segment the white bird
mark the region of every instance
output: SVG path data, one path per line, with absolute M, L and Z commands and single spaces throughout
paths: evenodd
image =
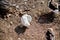
M 32 21 L 32 17 L 30 15 L 26 14 L 25 14 L 21 17 L 21 21 L 22 25 L 27 26 L 27 27 L 30 26 L 30 22 Z

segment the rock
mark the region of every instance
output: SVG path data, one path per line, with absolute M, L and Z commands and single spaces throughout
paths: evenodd
M 19 7 L 19 5 L 16 5 L 17 10 Z
M 25 0 L 23 1 L 27 1 L 29 0 Z
M 27 26 L 29 26 L 31 21 L 32 21 L 32 17 L 30 15 L 26 14 L 25 14 L 21 17 L 21 21 L 22 25 Z
M 12 14 L 8 14 L 7 17 L 9 18 L 11 15 Z
M 41 4 L 44 4 L 44 1 L 41 1 Z
M 27 2 L 23 2 L 26 4 L 27 4 Z
M 13 40 L 12 36 L 11 38 L 10 36 L 10 40 Z
M 23 40 L 25 40 L 24 38 Z
M 16 4 L 12 4 L 12 6 L 16 6 Z
M 34 5 L 31 7 L 35 8 L 37 6 Z
M 18 40 L 21 40 L 21 38 L 18 38 Z
M 14 23 L 11 21 L 10 24 L 11 25 Z

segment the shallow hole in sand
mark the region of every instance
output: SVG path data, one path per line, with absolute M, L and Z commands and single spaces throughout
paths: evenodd
M 53 22 L 55 17 L 53 12 L 50 12 L 50 13 L 42 15 L 38 18 L 38 22 L 41 23 L 52 23 Z

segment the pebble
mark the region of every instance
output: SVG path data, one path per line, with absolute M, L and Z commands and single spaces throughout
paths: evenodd
M 13 23 L 11 20 L 10 24 L 12 25 Z
M 11 4 L 14 6 L 16 6 L 16 4 Z
M 19 10 L 22 15 L 23 13 L 23 9 L 21 9 Z
M 35 8 L 35 5 L 31 6 L 34 8 Z
M 7 28 L 10 28 L 12 26 L 8 25 Z
M 22 12 L 22 9 L 20 9 L 20 12 Z
M 16 5 L 16 8 L 19 8 L 19 5 Z
M 24 38 L 23 40 L 25 40 Z
M 24 0 L 24 3 L 27 4 L 27 1 L 29 0 Z
M 12 14 L 8 14 L 7 17 L 10 17 L 11 15 Z
M 31 35 L 34 36 L 34 34 Z
M 41 4 L 44 4 L 44 1 L 41 1 Z
M 27 4 L 27 2 L 23 2 L 26 4 Z
M 12 36 L 11 38 L 10 36 L 10 40 L 13 40 Z
M 29 0 L 25 0 L 23 1 L 27 1 Z
M 21 40 L 21 38 L 18 38 L 18 40 Z

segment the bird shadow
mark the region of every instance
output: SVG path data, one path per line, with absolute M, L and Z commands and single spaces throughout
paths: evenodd
M 20 34 L 24 34 L 25 30 L 26 32 L 27 27 L 25 26 L 20 27 L 22 26 L 20 25 L 15 28 L 15 32 L 19 35 Z

